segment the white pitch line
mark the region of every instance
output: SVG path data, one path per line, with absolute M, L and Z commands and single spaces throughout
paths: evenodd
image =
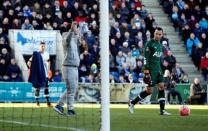
M 0 120 L 0 122 L 6 123 L 10 123 L 22 125 L 29 126 L 37 126 L 47 128 L 51 128 L 62 129 L 66 129 L 74 131 L 85 131 L 83 129 L 79 129 L 71 127 L 60 126 L 56 126 L 43 124 L 32 124 L 27 122 L 15 121 L 4 120 Z

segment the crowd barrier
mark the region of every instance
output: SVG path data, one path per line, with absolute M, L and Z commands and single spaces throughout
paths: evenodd
M 33 89 L 31 84 L 26 82 L 0 82 L 0 102 L 34 102 L 34 89 Z M 119 84 L 110 84 L 110 102 L 115 102 L 119 103 L 126 102 L 130 99 L 132 99 L 137 96 L 139 92 L 140 92 L 145 88 L 145 84 L 123 84 L 117 83 Z M 96 83 L 79 83 L 79 85 L 78 89 L 76 93 L 76 101 L 79 102 L 99 102 L 100 100 L 100 84 Z M 62 83 L 55 83 L 51 82 L 50 85 L 49 89 L 50 93 L 50 98 L 51 102 L 57 102 L 61 94 L 65 91 L 66 87 L 65 83 L 61 82 Z M 190 84 L 178 84 L 176 88 L 176 90 L 177 90 L 181 93 L 183 100 L 187 100 L 189 97 L 189 92 Z M 157 102 L 157 90 L 158 89 L 154 88 L 152 95 L 145 100 L 144 102 L 150 102 L 152 103 Z M 41 90 L 40 95 L 40 101 L 43 102 L 45 101 L 44 98 L 43 90 Z M 203 85 L 203 89 L 207 90 L 207 85 Z

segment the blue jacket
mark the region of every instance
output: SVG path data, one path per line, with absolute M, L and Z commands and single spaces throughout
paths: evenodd
M 192 47 L 195 46 L 197 47 L 198 46 L 200 42 L 198 38 L 196 36 L 194 40 L 193 40 L 189 38 L 187 41 L 186 46 L 187 46 L 187 50 L 190 56 L 192 53 Z
M 32 83 L 33 87 L 38 88 L 47 86 L 46 85 L 46 77 L 45 73 L 44 68 L 42 57 L 40 53 L 36 51 L 34 51 L 32 57 L 32 62 L 30 70 L 29 82 Z

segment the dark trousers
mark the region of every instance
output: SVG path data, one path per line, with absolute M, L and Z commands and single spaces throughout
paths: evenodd
M 201 94 L 195 95 L 190 97 L 190 104 L 204 104 L 206 99 L 206 92 L 202 93 L 199 93 Z
M 174 89 L 170 89 L 168 93 L 167 98 L 168 102 L 171 103 L 170 100 L 171 95 L 173 99 L 176 99 L 176 95 L 177 97 L 180 105 L 182 103 L 182 99 L 181 95 L 178 91 Z

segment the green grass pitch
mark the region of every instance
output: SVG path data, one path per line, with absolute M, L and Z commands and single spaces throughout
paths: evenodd
M 46 107 L 38 108 L 32 108 L 26 107 L 22 108 L 18 107 L 0 107 L 0 131 L 67 131 L 99 131 L 100 123 L 100 108 L 76 108 L 77 113 L 77 117 L 71 117 L 61 116 L 56 113 L 52 108 L 44 108 Z M 160 116 L 158 110 L 159 109 L 135 109 L 135 114 L 129 114 L 127 108 L 111 108 L 110 112 L 111 120 L 111 131 L 182 131 L 180 130 L 187 131 L 208 131 L 208 110 L 200 109 L 191 109 L 191 115 L 187 117 L 182 117 L 178 115 L 178 109 L 169 109 L 168 111 L 172 113 L 172 116 Z

